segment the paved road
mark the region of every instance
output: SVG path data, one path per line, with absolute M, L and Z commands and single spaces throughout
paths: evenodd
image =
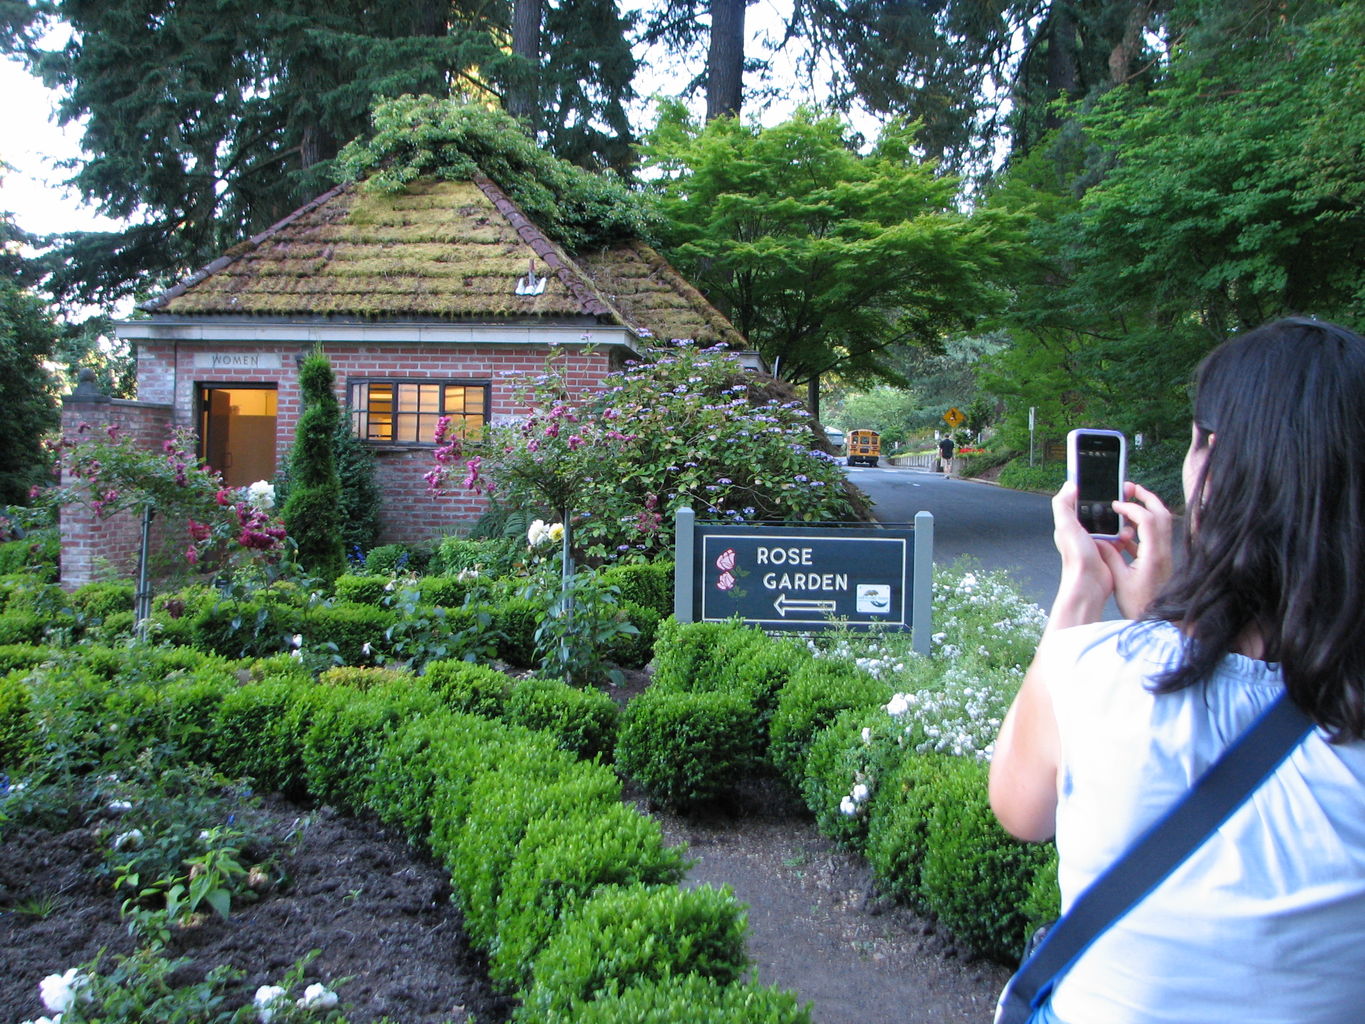
M 1051 510 L 1048 496 L 1020 492 L 922 470 L 884 467 L 848 467 L 849 479 L 874 502 L 874 514 L 880 522 L 912 522 L 916 512 L 926 510 L 934 515 L 936 565 L 948 565 L 963 555 L 971 557 L 985 569 L 1006 569 L 1025 595 L 1046 609 L 1051 605 L 1058 579 L 1059 559 L 1052 542 Z

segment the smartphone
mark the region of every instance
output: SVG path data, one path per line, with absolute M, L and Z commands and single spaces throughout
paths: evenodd
M 1124 521 L 1112 507 L 1112 502 L 1122 498 L 1126 472 L 1126 439 L 1121 432 L 1103 429 L 1075 429 L 1067 434 L 1068 479 L 1076 483 L 1078 489 L 1077 512 L 1080 523 L 1093 536 L 1112 539 L 1119 536 Z

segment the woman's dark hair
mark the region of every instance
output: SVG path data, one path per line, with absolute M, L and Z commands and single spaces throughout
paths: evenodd
M 1184 564 L 1150 609 L 1149 616 L 1183 624 L 1189 638 L 1182 664 L 1157 679 L 1156 692 L 1170 692 L 1205 681 L 1238 640 L 1254 630 L 1264 642 L 1264 660 L 1280 663 L 1291 700 L 1337 739 L 1365 737 L 1365 422 L 1365 339 L 1339 326 L 1311 319 L 1280 320 L 1229 340 L 1211 352 L 1197 370 L 1194 415 L 1197 443 L 1207 445 L 1207 458 L 1189 499 L 1186 519 L 1189 550 Z

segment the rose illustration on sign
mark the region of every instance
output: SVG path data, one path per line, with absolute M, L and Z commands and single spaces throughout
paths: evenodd
M 716 560 L 716 567 L 722 571 L 717 579 L 716 588 L 726 592 L 735 586 L 736 580 L 730 571 L 735 567 L 737 561 L 735 551 L 731 548 L 727 548 Z

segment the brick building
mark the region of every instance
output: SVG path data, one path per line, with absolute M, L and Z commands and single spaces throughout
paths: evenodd
M 551 352 L 573 385 L 593 387 L 627 360 L 646 357 L 655 339 L 690 338 L 700 344 L 746 348 L 733 326 L 652 249 L 637 241 L 570 254 L 545 235 L 492 181 L 478 176 L 474 181 L 420 181 L 393 195 L 350 184 L 331 190 L 139 308 L 146 315 L 117 324 L 117 333 L 137 351 L 137 402 L 112 402 L 87 393 L 68 397 L 63 416 L 68 434 L 79 420 L 100 428 L 109 417 L 159 443 L 171 427 L 191 427 L 199 438 L 200 456 L 234 487 L 269 478 L 291 447 L 300 410 L 297 367 L 304 354 L 320 344 L 336 374 L 339 397 L 357 434 L 372 445 L 383 499 L 381 542 L 423 542 L 452 532 L 482 511 L 476 495 L 430 499 L 422 476 L 431 466 L 432 434 L 439 416 L 450 416 L 469 433 L 519 415 L 514 378 L 541 370 Z M 127 524 L 100 524 L 74 511 L 63 517 L 63 583 L 72 587 L 93 577 L 96 557 L 125 569 Z

